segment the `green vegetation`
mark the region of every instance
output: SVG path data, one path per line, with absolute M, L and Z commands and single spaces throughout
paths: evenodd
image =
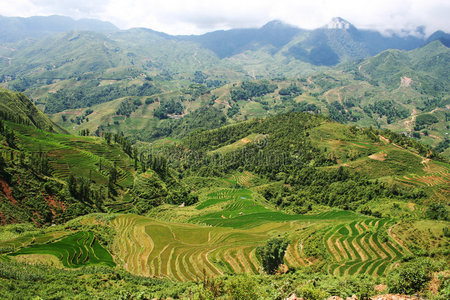
M 448 292 L 449 199 L 448 126 L 448 48 L 436 41 L 411 51 L 388 50 L 363 60 L 369 53 L 378 53 L 388 38 L 377 37 L 380 46 L 376 51 L 363 40 L 355 41 L 349 30 L 303 32 L 276 22 L 246 33 L 264 32 L 249 38 L 239 30 L 196 37 L 171 37 L 143 29 L 109 33 L 72 32 L 11 45 L 2 49 L 0 79 L 3 85 L 26 94 L 0 89 L 0 289 L 6 298 L 115 298 L 286 299 L 294 293 L 306 299 L 321 299 L 332 296 L 368 298 L 378 293 L 418 293 L 422 297 L 444 299 Z M 41 110 L 52 114 L 50 120 Z

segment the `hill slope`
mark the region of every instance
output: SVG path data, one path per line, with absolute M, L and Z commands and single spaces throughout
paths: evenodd
M 338 122 L 368 127 L 385 128 L 414 137 L 433 147 L 441 145 L 439 152 L 448 157 L 449 153 L 445 144 L 448 134 L 447 122 L 449 117 L 447 111 L 450 100 L 448 94 L 449 79 L 448 69 L 450 50 L 439 42 L 435 41 L 421 48 L 409 51 L 387 50 L 374 57 L 340 65 L 330 70 L 319 72 L 307 77 L 303 76 L 291 79 L 284 78 L 268 80 L 248 80 L 216 87 L 209 84 L 214 81 L 207 73 L 199 72 L 183 87 L 155 93 L 151 97 L 141 96 L 139 104 L 126 111 L 119 110 L 135 100 L 127 98 L 121 98 L 107 104 L 95 105 L 85 109 L 69 110 L 52 116 L 52 120 L 73 133 L 87 128 L 93 133 L 99 126 L 113 132 L 123 132 L 128 136 L 147 141 L 169 136 L 179 138 L 187 134 L 189 130 L 214 128 L 223 124 L 290 111 L 306 111 L 324 114 Z M 76 123 L 67 120 L 80 118 L 92 109 L 88 122 Z M 165 89 L 164 83 L 152 81 L 155 86 Z M 178 107 L 179 111 L 172 110 L 167 114 L 165 110 L 174 108 L 172 101 Z
M 24 94 L 10 91 L 2 88 L 0 88 L 0 113 L 4 116 L 1 118 L 8 120 L 13 120 L 21 123 L 28 124 L 40 129 L 53 131 L 54 130 L 62 130 L 54 126 L 53 122 L 32 103 Z

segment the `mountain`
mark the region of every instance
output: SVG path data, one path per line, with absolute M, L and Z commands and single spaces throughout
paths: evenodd
M 339 17 L 328 25 L 314 30 L 303 30 L 275 21 L 260 28 L 213 32 L 200 36 L 173 36 L 143 28 L 108 33 L 78 30 L 66 31 L 5 44 L 0 46 L 0 84 L 17 92 L 0 88 L 0 289 L 4 298 L 18 299 L 47 298 L 214 299 L 325 299 L 332 297 L 384 298 L 375 294 L 405 294 L 446 300 L 448 267 L 450 176 L 448 129 L 450 49 L 443 44 L 447 35 L 438 32 L 427 41 L 423 38 L 390 36 L 358 29 Z
M 74 30 L 78 30 L 100 32 L 109 32 L 118 31 L 117 27 L 110 23 L 93 19 L 87 19 L 73 20 L 72 18 L 68 17 L 54 15 L 52 16 L 35 16 L 27 18 L 15 17 L 8 17 L 0 16 L 0 43 L 9 43 L 18 41 L 29 38 L 41 38 L 50 35 Z
M 425 39 L 412 36 L 405 37 L 394 34 L 391 36 L 384 36 L 380 33 L 376 31 L 366 30 L 359 30 L 349 22 L 341 18 L 333 18 L 331 22 L 325 26 L 312 31 L 306 38 L 302 38 L 300 42 L 294 43 L 288 50 L 291 55 L 297 59 L 303 60 L 311 63 L 315 65 L 323 65 L 332 66 L 344 61 L 354 60 L 359 58 L 363 58 L 375 55 L 387 49 L 396 49 L 409 50 L 414 49 L 423 45 Z
M 152 141 L 163 137 L 182 138 L 191 130 L 210 129 L 228 123 L 290 111 L 299 111 L 319 113 L 326 115 L 338 122 L 367 127 L 385 128 L 414 137 L 433 147 L 439 146 L 444 156 L 449 157 L 448 147 L 444 147 L 448 130 L 447 126 L 449 98 L 448 93 L 449 79 L 447 66 L 449 62 L 450 49 L 436 41 L 421 48 L 409 51 L 395 50 L 387 50 L 373 57 L 344 64 L 306 76 L 291 78 L 275 78 L 271 80 L 245 80 L 222 85 L 218 87 L 208 84 L 213 82 L 207 73 L 197 72 L 184 87 L 167 89 L 164 82 L 155 79 L 150 83 L 161 90 L 148 89 L 140 96 L 129 88 L 129 98 L 119 97 L 109 102 L 89 105 L 83 108 L 61 111 L 51 116 L 52 120 L 67 130 L 75 133 L 87 128 L 93 133 L 100 127 L 111 132 L 123 132 L 126 136 L 143 141 Z M 64 103 L 64 99 L 70 99 L 68 93 L 59 92 L 50 98 L 51 103 Z M 432 118 L 432 123 L 421 124 L 423 118 Z M 142 78 L 133 82 L 143 84 L 148 81 Z
M 355 31 L 356 29 L 351 23 L 344 19 L 339 17 L 335 17 L 326 25 L 324 26 L 328 29 L 333 29 L 350 30 Z
M 298 28 L 284 23 L 280 21 L 271 21 L 262 27 L 257 29 L 237 29 L 216 31 L 197 36 L 180 36 L 176 39 L 192 41 L 199 43 L 201 47 L 206 48 L 213 51 L 220 59 L 233 56 L 249 50 L 255 50 L 262 47 L 268 46 L 273 54 L 279 51 L 282 47 L 288 43 L 297 35 L 305 31 Z
M 430 36 L 429 36 L 425 43 L 427 44 L 436 40 L 438 40 L 447 47 L 450 47 L 450 34 L 446 33 L 442 31 L 437 31 Z
M 128 50 L 130 56 L 137 55 L 133 65 L 137 63 L 174 72 L 182 70 L 212 70 L 218 65 L 222 76 L 229 69 L 247 76 L 273 76 L 280 73 L 289 74 L 299 74 L 299 72 L 311 72 L 322 66 L 332 66 L 338 63 L 374 55 L 387 49 L 397 49 L 410 50 L 421 46 L 427 42 L 423 37 L 397 35 L 385 36 L 376 31 L 358 29 L 342 18 L 335 18 L 326 26 L 313 30 L 306 30 L 278 21 L 272 21 L 259 28 L 224 30 L 210 32 L 202 35 L 174 36 L 148 29 L 133 29 L 122 31 L 101 21 L 89 20 L 81 20 L 75 21 L 66 17 L 53 16 L 49 17 L 35 17 L 27 19 L 1 17 L 5 25 L 4 33 L 15 38 L 3 38 L 3 42 L 10 41 L 19 42 L 28 37 L 41 38 L 53 34 L 70 31 L 91 31 L 99 33 L 113 33 L 106 36 L 96 35 L 100 43 L 109 40 L 115 42 L 111 49 Z M 16 62 L 21 64 L 20 54 L 24 48 L 35 48 L 40 41 L 14 44 L 1 49 L 0 54 L 3 58 L 5 67 Z M 34 21 L 44 25 L 15 25 Z M 28 33 L 26 26 L 31 27 L 36 33 Z M 66 42 L 62 40 L 57 43 L 64 48 Z M 44 50 L 46 45 L 37 48 Z M 441 33 L 436 33 L 432 39 Z M 38 55 L 39 50 L 34 50 Z M 90 47 L 88 42 L 86 48 Z

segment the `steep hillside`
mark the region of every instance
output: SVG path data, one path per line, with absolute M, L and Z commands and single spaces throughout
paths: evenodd
M 2 90 L 0 110 L 0 163 L 1 167 L 0 174 L 1 185 L 0 196 L 0 222 L 4 224 L 20 222 L 33 222 L 37 225 L 62 222 L 84 214 L 98 211 L 103 212 L 129 211 L 144 212 L 153 206 L 168 203 L 195 202 L 196 198 L 189 195 L 185 186 L 180 183 L 172 172 L 156 156 L 151 162 L 139 163 L 136 152 L 122 135 L 100 132 L 101 137 L 87 137 L 88 131 L 81 132 L 82 136 L 56 133 L 52 122 L 34 106 L 32 102 L 22 94 Z
M 0 88 L 0 114 L 2 115 L 2 119 L 9 120 L 33 126 L 40 129 L 54 131 L 63 131 L 59 127 L 55 126 L 51 120 L 43 113 L 23 94 Z

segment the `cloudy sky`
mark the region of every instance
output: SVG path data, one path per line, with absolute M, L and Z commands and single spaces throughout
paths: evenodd
M 376 29 L 381 31 L 392 30 L 397 31 L 401 30 L 414 31 L 417 26 L 424 25 L 428 34 L 438 29 L 450 32 L 450 0 L 287 0 L 130 0 L 126 1 L 122 0 L 0 0 L 0 15 L 7 16 L 19 16 L 26 17 L 36 15 L 50 15 L 54 14 L 70 16 L 76 19 L 83 18 L 94 18 L 112 22 L 123 30 L 133 27 L 146 27 L 172 34 L 197 34 L 219 29 L 224 29 L 248 27 L 259 27 L 271 20 L 277 19 L 304 28 L 313 29 L 328 23 L 332 17 L 340 16 L 349 21 L 359 28 L 365 28 Z

